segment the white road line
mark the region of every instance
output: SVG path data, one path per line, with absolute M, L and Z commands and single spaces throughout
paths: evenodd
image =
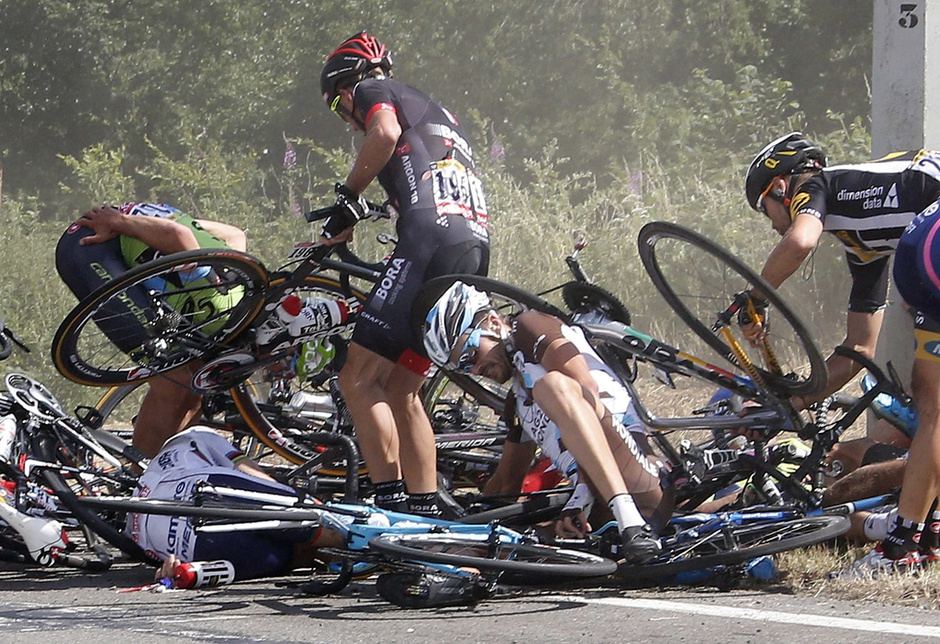
M 553 601 L 565 601 L 616 606 L 624 608 L 628 608 L 685 613 L 726 618 L 731 618 L 829 628 L 936 638 L 940 638 L 940 627 L 923 626 L 890 622 L 844 618 L 832 616 L 809 614 L 798 614 L 775 611 L 705 604 L 699 604 L 637 598 L 589 598 L 571 595 L 561 595 L 547 598 Z

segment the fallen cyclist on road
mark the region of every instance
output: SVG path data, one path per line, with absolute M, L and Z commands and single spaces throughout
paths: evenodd
M 634 410 L 630 395 L 590 346 L 579 329 L 567 325 L 555 317 L 531 310 L 508 318 L 493 310 L 487 295 L 459 281 L 454 283 L 433 305 L 426 316 L 424 343 L 430 357 L 439 366 L 504 382 L 512 379 L 517 415 L 531 448 L 507 442 L 512 454 L 502 459 L 500 467 L 528 467 L 536 443 L 576 488 L 555 530 L 562 536 L 584 537 L 591 529 L 587 519 L 596 493 L 605 501 L 616 519 L 622 542 L 620 556 L 633 565 L 646 562 L 661 552 L 657 532 L 671 516 L 673 496 L 661 476 L 660 465 L 649 457 L 644 428 Z
M 283 576 L 298 568 L 308 568 L 323 562 L 317 550 L 327 547 L 344 547 L 343 537 L 327 523 L 313 527 L 197 533 L 187 517 L 130 513 L 127 518 L 126 531 L 135 542 L 163 563 L 156 573 L 156 580 L 175 580 L 182 564 L 197 561 L 227 562 L 231 581 Z M 297 491 L 274 480 L 224 438 L 209 427 L 193 426 L 167 440 L 139 480 L 135 495 L 142 498 L 189 501 L 198 487 L 206 483 L 218 487 L 292 497 L 298 497 Z M 481 586 L 459 577 L 408 571 L 381 573 L 376 584 L 379 594 L 388 601 L 403 607 L 427 607 L 475 603 L 483 598 Z

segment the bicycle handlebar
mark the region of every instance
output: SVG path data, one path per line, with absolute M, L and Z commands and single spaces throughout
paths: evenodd
M 372 202 L 366 201 L 368 209 L 363 219 L 385 219 L 390 218 L 390 214 L 389 210 L 386 206 Z M 304 217 L 310 223 L 323 220 L 329 217 L 333 212 L 333 206 L 326 206 L 305 213 Z

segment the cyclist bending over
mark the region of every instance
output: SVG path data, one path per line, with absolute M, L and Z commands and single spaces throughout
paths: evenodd
M 897 289 L 914 314 L 916 350 L 911 382 L 920 423 L 912 442 L 896 518 L 870 561 L 874 567 L 905 567 L 919 563 L 918 542 L 926 520 L 940 520 L 936 502 L 940 487 L 940 279 L 940 240 L 937 236 L 940 205 L 940 153 L 925 150 L 893 153 L 875 162 L 828 167 L 822 148 L 796 131 L 771 142 L 753 159 L 746 173 L 745 190 L 749 205 L 769 218 L 775 231 L 782 237 L 766 261 L 761 276 L 775 289 L 794 273 L 817 245 L 824 230 L 833 233 L 844 245 L 852 280 L 845 345 L 873 358 L 887 299 L 890 254 L 895 256 L 893 275 Z M 848 358 L 833 353 L 827 360 L 829 379 L 824 390 L 815 395 L 816 400 L 841 389 L 861 368 Z M 804 407 L 808 401 L 795 397 L 795 407 Z M 752 337 L 760 329 L 750 329 Z
M 645 430 L 634 411 L 630 395 L 587 342 L 581 330 L 567 325 L 557 318 L 532 310 L 507 318 L 493 310 L 486 295 L 458 281 L 445 292 L 427 314 L 424 340 L 429 356 L 437 365 L 503 382 L 511 379 L 522 429 L 552 459 L 556 467 L 576 485 L 562 521 L 561 531 L 582 535 L 591 529 L 585 518 L 593 501 L 593 487 L 610 507 L 621 532 L 624 558 L 630 563 L 641 563 L 655 556 L 661 548 L 655 531 L 665 523 L 672 509 L 672 496 L 661 480 L 659 464 L 650 459 L 646 448 Z
M 163 255 L 200 248 L 227 247 L 242 251 L 246 250 L 246 236 L 240 229 L 223 223 L 195 219 L 166 204 L 128 203 L 117 208 L 105 205 L 89 210 L 70 226 L 60 239 L 55 251 L 57 272 L 79 301 L 134 266 L 145 263 Z M 200 411 L 201 397 L 191 392 L 192 367 L 186 366 L 151 380 L 134 423 L 133 444 L 147 457 L 153 457 L 166 439 L 190 424 Z M 108 323 L 106 315 L 95 319 L 102 331 L 124 352 L 131 350 L 134 344 L 121 339 L 128 337 L 128 330 Z

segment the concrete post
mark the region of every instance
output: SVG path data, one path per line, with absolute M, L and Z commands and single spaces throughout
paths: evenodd
M 872 157 L 877 158 L 892 151 L 922 148 L 940 148 L 940 2 L 933 0 L 900 1 L 896 0 L 874 0 L 873 23 L 872 102 Z M 913 358 L 912 321 L 897 297 L 892 292 L 877 350 L 878 363 L 883 364 L 890 359 L 908 387 Z

